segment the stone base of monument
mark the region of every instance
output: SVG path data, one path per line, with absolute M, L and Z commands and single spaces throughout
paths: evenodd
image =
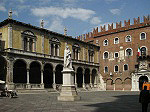
M 62 88 L 60 94 L 60 96 L 58 96 L 58 100 L 61 101 L 73 101 L 80 100 L 80 96 L 78 96 L 78 94 L 76 90 L 76 88 L 74 82 L 74 70 L 73 69 L 63 68 L 63 72 L 62 70 L 63 76 L 63 83 Z
M 61 101 L 75 101 L 80 100 L 80 96 L 78 96 L 75 86 L 62 86 L 61 92 L 59 97 L 58 95 L 58 100 Z

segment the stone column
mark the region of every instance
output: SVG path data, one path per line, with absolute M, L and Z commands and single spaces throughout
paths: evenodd
M 12 26 L 13 25 L 9 24 L 8 29 L 8 48 L 12 48 Z
M 85 78 L 84 80 L 85 75 L 84 77 L 85 74 L 83 72 L 83 82 L 82 87 L 85 88 Z
M 51 43 L 49 41 L 49 47 L 50 45 L 49 50 L 49 54 L 51 55 L 52 54 L 51 51 Z
M 30 69 L 28 67 L 27 69 L 27 84 L 29 84 L 29 73 Z
M 75 73 L 74 78 L 75 76 L 75 86 L 77 89 L 77 73 L 75 71 L 74 75 Z
M 53 56 L 55 56 L 55 52 L 56 48 L 55 50 L 55 44 L 53 44 Z
M 92 80 L 92 73 L 90 73 L 90 87 L 93 87 Z
M 53 89 L 56 90 L 56 86 L 55 77 L 55 70 L 53 70 Z
M 27 51 L 29 51 L 29 43 L 30 39 L 28 37 L 27 39 Z
M 44 70 L 42 68 L 41 73 L 41 84 L 43 84 L 43 74 Z
M 58 48 L 57 53 L 59 57 L 60 48 L 60 45 L 58 45 Z
M 15 87 L 13 81 L 13 64 L 14 58 L 10 57 L 6 60 L 8 60 L 7 67 L 7 71 L 6 82 L 8 85 L 8 89 L 14 89 Z
M 37 40 L 33 39 L 33 52 L 36 52 L 36 41 Z

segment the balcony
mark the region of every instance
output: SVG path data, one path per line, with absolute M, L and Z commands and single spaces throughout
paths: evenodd
M 4 52 L 16 54 L 19 55 L 17 54 L 21 55 L 35 57 L 40 58 L 44 58 L 54 60 L 59 61 L 63 63 L 63 59 L 64 61 L 63 57 L 55 56 L 53 56 L 46 54 L 34 52 L 31 52 L 22 50 L 11 48 L 7 48 L 9 49 L 5 49 Z M 99 67 L 99 63 L 90 62 L 81 60 L 72 60 L 73 64 L 78 64 L 87 65 L 87 64 L 91 66 L 95 66 Z

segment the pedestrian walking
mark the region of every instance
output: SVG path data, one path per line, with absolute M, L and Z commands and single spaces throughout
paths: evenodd
M 149 90 L 147 90 L 147 86 L 144 86 L 144 90 L 143 90 L 140 92 L 139 101 L 142 105 L 142 112 L 147 112 L 148 104 L 150 100 L 150 97 Z

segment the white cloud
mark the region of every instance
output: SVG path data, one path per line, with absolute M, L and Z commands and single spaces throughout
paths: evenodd
M 0 11 L 1 11 L 5 12 L 6 10 L 6 8 L 4 6 L 0 5 Z
M 94 17 L 90 20 L 91 24 L 92 24 L 96 25 L 101 23 L 101 21 L 98 17 Z
M 104 0 L 107 2 L 112 2 L 117 1 L 119 0 Z
M 121 12 L 121 10 L 119 9 L 110 9 L 110 12 L 115 15 L 119 15 Z
M 63 23 L 61 19 L 57 17 L 55 18 L 53 18 L 53 20 L 51 24 L 48 29 L 55 32 L 63 32 L 64 28 L 63 24 L 61 23 Z
M 81 20 L 85 21 L 86 20 L 92 17 L 95 13 L 94 11 L 86 9 L 80 8 L 69 8 L 53 7 L 44 7 L 42 8 L 37 8 L 31 9 L 32 13 L 36 16 L 44 17 L 52 15 L 58 16 L 62 18 L 66 18 L 70 17 Z

